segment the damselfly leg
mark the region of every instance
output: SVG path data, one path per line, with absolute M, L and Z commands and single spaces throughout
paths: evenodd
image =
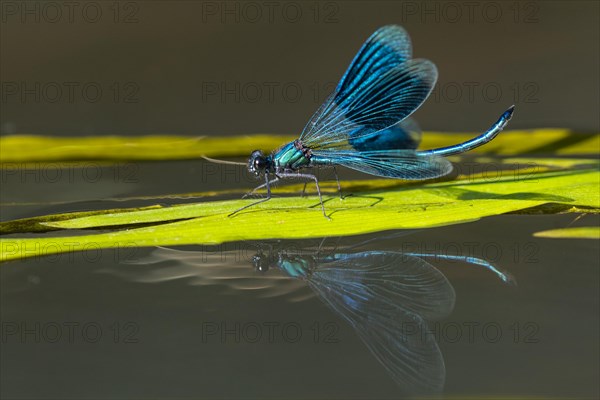
M 340 199 L 343 199 L 340 182 L 337 173 L 335 166 L 333 166 L 333 169 L 334 175 L 336 179 L 338 190 L 338 194 L 339 192 Z
M 337 185 L 338 191 L 338 193 L 340 197 L 340 199 L 343 199 L 342 190 L 341 192 L 341 187 L 338 175 L 334 165 L 333 168 L 333 170 Z M 301 193 L 301 197 L 304 197 L 306 190 L 307 184 L 309 183 L 305 183 L 303 189 Z
M 320 187 L 316 176 L 311 174 L 293 173 L 281 173 L 278 175 L 282 178 L 305 179 L 314 180 L 319 198 L 323 214 L 325 218 L 330 219 L 327 215 L 325 211 L 321 193 Z
M 242 196 L 242 199 L 244 199 L 255 194 L 257 191 L 263 188 L 267 187 L 267 185 L 271 186 L 270 185 L 275 183 L 280 180 L 280 177 L 276 175 L 275 174 L 275 178 L 260 185 L 256 187 L 251 191 Z
M 258 201 L 245 206 L 235 211 L 228 215 L 228 217 L 230 217 L 245 209 L 267 201 L 271 199 L 271 195 L 270 184 L 274 181 L 278 180 L 279 176 L 275 175 L 277 176 L 271 181 L 269 179 L 268 174 L 265 174 L 265 184 L 261 185 L 253 190 L 251 193 L 258 189 L 259 188 L 266 187 L 267 191 L 267 197 Z
M 319 198 L 320 203 L 323 214 L 325 218 L 330 219 L 325 212 L 324 205 L 320 188 L 317 177 L 311 174 L 293 173 L 277 173 L 274 179 L 270 180 L 269 179 L 267 174 L 265 174 L 265 183 L 257 187 L 248 194 L 251 194 L 264 187 L 267 189 L 267 197 L 258 201 L 245 206 L 239 209 L 228 215 L 228 216 L 232 216 L 243 210 L 256 205 L 262 203 L 271 199 L 271 192 L 270 187 L 272 183 L 276 182 L 281 179 L 285 178 L 300 179 L 307 179 L 314 180 Z

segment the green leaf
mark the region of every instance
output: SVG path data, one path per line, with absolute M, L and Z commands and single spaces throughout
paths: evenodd
M 537 232 L 533 235 L 536 237 L 550 238 L 581 239 L 593 239 L 600 240 L 600 227 L 596 226 L 592 226 L 588 227 L 579 227 L 556 229 Z
M 270 149 L 279 147 L 283 142 L 292 140 L 295 138 L 277 135 L 258 135 L 238 136 L 229 138 L 213 137 L 188 137 L 168 135 L 158 135 L 134 137 L 118 136 L 54 137 L 30 135 L 13 135 L 0 138 L 0 145 L 2 149 L 0 156 L 0 162 L 66 161 L 89 160 L 109 160 L 113 161 L 124 160 L 172 160 L 198 158 L 202 156 L 235 156 L 242 155 L 247 156 L 251 150 L 263 146 Z
M 484 176 L 466 178 L 454 181 L 411 184 L 403 184 L 393 180 L 354 181 L 343 185 L 343 190 L 354 195 L 341 200 L 331 191 L 332 195 L 325 198 L 326 209 L 332 220 L 323 218 L 317 197 L 291 197 L 275 198 L 230 217 L 226 215 L 255 200 L 212 201 L 201 203 L 141 209 L 125 209 L 69 214 L 8 222 L 0 224 L 4 233 L 15 233 L 15 228 L 35 227 L 36 231 L 55 229 L 75 230 L 71 236 L 62 231 L 60 237 L 43 236 L 32 238 L 9 237 L 1 240 L 1 257 L 3 261 L 79 250 L 137 246 L 200 244 L 217 244 L 230 241 L 281 238 L 303 238 L 353 235 L 392 229 L 426 228 L 472 221 L 488 216 L 527 210 L 546 205 L 561 205 L 560 210 L 598 212 L 600 208 L 600 174 L 597 168 L 581 170 L 532 172 L 524 176 L 509 174 L 491 179 Z M 80 229 L 96 229 L 100 232 L 88 233 Z
M 0 138 L 0 163 L 16 162 L 98 160 L 161 160 L 194 159 L 204 156 L 215 157 L 242 156 L 247 157 L 253 149 L 272 150 L 294 139 L 294 135 L 269 135 L 261 134 L 223 138 L 217 137 L 190 137 L 166 135 L 158 135 L 135 137 L 118 136 L 76 137 L 54 137 L 30 135 L 8 135 Z M 568 155 L 597 154 L 600 149 L 600 135 L 596 134 L 591 135 L 577 134 L 565 129 L 538 129 L 525 131 L 504 131 L 493 141 L 471 152 L 500 155 L 547 154 Z M 448 146 L 471 139 L 477 135 L 472 133 L 450 133 L 428 132 L 423 135 L 422 149 Z

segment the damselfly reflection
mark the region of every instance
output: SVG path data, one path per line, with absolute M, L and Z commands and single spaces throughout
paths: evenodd
M 511 282 L 512 278 L 483 259 L 469 257 L 387 251 L 354 251 L 354 247 L 344 252 L 323 246 L 308 249 L 279 244 L 256 245 L 257 250 L 246 265 L 231 261 L 236 259 L 236 250 L 212 253 L 163 248 L 157 248 L 149 257 L 135 261 L 136 272 L 122 267 L 108 272 L 140 282 L 158 282 L 177 279 L 185 279 L 192 284 L 207 285 L 222 284 L 233 290 L 250 290 L 260 296 L 283 296 L 292 301 L 299 301 L 315 295 L 351 326 L 370 351 L 406 393 L 434 393 L 442 390 L 445 379 L 444 361 L 433 334 L 428 328 L 428 323 L 448 317 L 454 308 L 455 294 L 453 287 L 442 273 L 428 262 L 427 258 L 459 260 L 472 265 L 481 266 L 493 272 L 504 282 Z M 247 267 L 250 261 L 254 268 Z
M 253 259 L 256 270 L 265 271 L 274 267 L 285 272 L 290 276 L 305 281 L 315 294 L 333 311 L 348 322 L 376 358 L 405 392 L 413 394 L 436 393 L 442 391 L 445 380 L 445 367 L 443 358 L 428 322 L 442 319 L 450 315 L 454 307 L 455 293 L 452 286 L 443 274 L 424 259 L 430 257 L 461 261 L 486 268 L 495 273 L 503 282 L 513 283 L 514 279 L 510 275 L 499 270 L 485 260 L 474 257 L 448 256 L 436 254 L 406 253 L 383 251 L 366 251 L 355 253 L 337 253 L 321 257 L 296 255 L 280 252 L 275 256 L 266 257 L 261 252 Z
M 412 59 L 412 48 L 410 38 L 404 29 L 397 25 L 383 26 L 370 36 L 353 60 L 333 92 L 311 118 L 298 138 L 267 155 L 260 150 L 253 151 L 247 163 L 248 170 L 257 177 L 264 177 L 265 183 L 254 189 L 251 193 L 266 187 L 266 197 L 235 211 L 230 215 L 271 199 L 271 186 L 282 178 L 292 178 L 315 182 L 323 214 L 327 219 L 317 176 L 300 171 L 310 167 L 333 167 L 341 197 L 341 189 L 334 166 L 342 166 L 373 175 L 404 180 L 424 180 L 446 175 L 452 171 L 452 164 L 443 157 L 463 153 L 489 142 L 505 127 L 512 116 L 514 105 L 507 109 L 485 133 L 469 141 L 447 147 L 421 151 L 416 150 L 421 139 L 415 123 L 408 118 L 427 99 L 436 83 L 438 74 L 435 65 L 431 61 L 423 59 Z

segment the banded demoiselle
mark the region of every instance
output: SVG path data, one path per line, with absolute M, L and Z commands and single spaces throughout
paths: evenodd
M 507 109 L 487 132 L 469 141 L 446 147 L 422 151 L 417 151 L 420 139 L 419 134 L 411 128 L 414 124 L 409 117 L 429 96 L 437 80 L 437 69 L 431 61 L 423 59 L 412 59 L 412 48 L 409 36 L 401 26 L 389 25 L 378 29 L 363 45 L 333 92 L 307 123 L 299 138 L 266 155 L 260 150 L 253 151 L 247 163 L 248 170 L 257 177 L 264 176 L 265 183 L 255 188 L 252 193 L 265 187 L 267 193 L 265 198 L 236 210 L 230 216 L 244 209 L 269 200 L 271 196 L 271 185 L 283 178 L 297 178 L 315 182 L 323 214 L 327 219 L 317 176 L 301 171 L 309 167 L 332 167 L 341 193 L 335 166 L 339 165 L 377 176 L 409 180 L 424 180 L 442 176 L 451 172 L 452 164 L 443 157 L 463 153 L 489 142 L 506 126 L 512 115 L 514 106 Z

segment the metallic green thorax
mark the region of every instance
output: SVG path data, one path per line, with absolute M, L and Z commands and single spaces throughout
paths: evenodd
M 309 148 L 303 146 L 299 140 L 295 140 L 297 141 L 291 142 L 277 150 L 272 156 L 272 161 L 276 170 L 295 170 L 310 165 L 311 152 Z
M 288 255 L 280 254 L 277 264 L 279 268 L 289 275 L 290 277 L 302 279 L 306 279 L 312 272 L 316 266 L 315 260 L 313 257 L 301 256 Z

